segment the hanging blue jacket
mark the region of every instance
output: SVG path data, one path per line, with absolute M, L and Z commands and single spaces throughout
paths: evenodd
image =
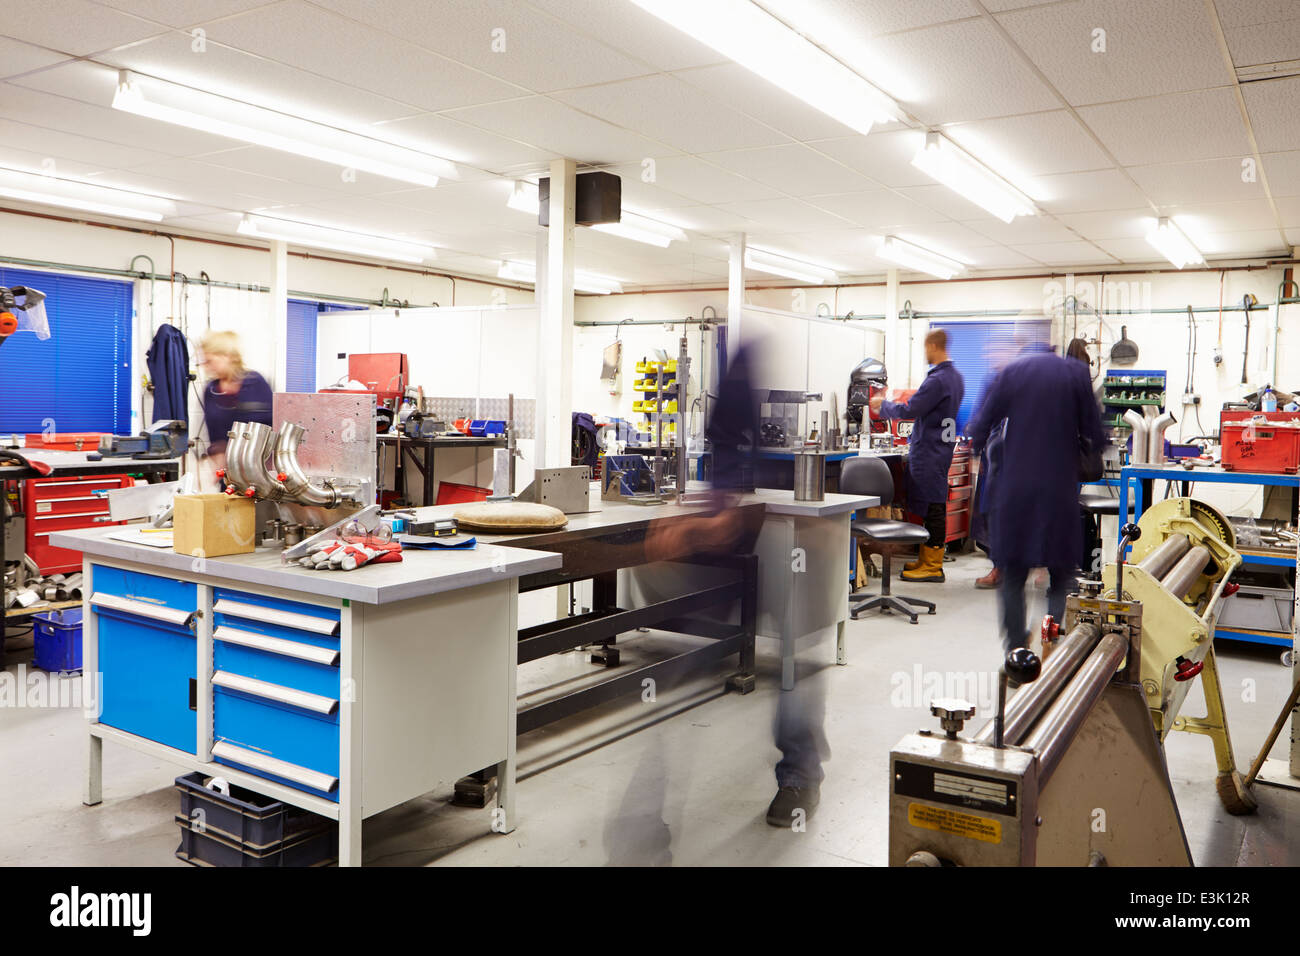
M 1104 449 L 1106 442 L 1086 365 L 1054 354 L 1046 344 L 1036 343 L 1027 346 L 1019 357 L 1004 368 L 992 385 L 969 427 L 975 451 L 983 450 L 995 425 L 1006 419 L 1002 464 L 990 489 L 993 501 L 990 514 L 991 552 L 999 566 L 1073 568 L 1083 547 L 1077 486 L 1082 438 L 1087 438 L 1095 448 Z
M 960 437 L 956 421 L 964 393 L 963 378 L 950 361 L 945 360 L 932 367 L 920 387 L 907 403 L 883 402 L 878 415 L 883 418 L 913 420 L 915 424 L 908 442 L 907 491 L 907 510 L 924 517 L 929 504 L 946 502 L 948 498 L 948 474 L 956 443 Z
M 163 323 L 156 333 L 146 355 L 147 368 L 153 385 L 153 404 L 152 421 L 174 420 L 188 421 L 189 356 L 187 342 L 182 332 L 170 323 Z

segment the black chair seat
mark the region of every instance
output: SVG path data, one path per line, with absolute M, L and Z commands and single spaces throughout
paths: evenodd
M 855 520 L 851 526 L 854 532 L 879 541 L 894 543 L 923 543 L 929 540 L 929 534 L 924 527 L 908 522 L 885 519 L 870 519 Z
M 1119 515 L 1119 499 L 1108 495 L 1088 494 L 1079 494 L 1080 505 L 1092 514 Z M 1133 507 L 1133 503 L 1131 500 L 1129 506 L 1130 513 Z

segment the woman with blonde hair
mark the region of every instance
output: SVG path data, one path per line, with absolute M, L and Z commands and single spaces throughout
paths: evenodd
M 203 338 L 200 348 L 201 364 L 208 378 L 203 395 L 204 416 L 209 436 L 208 457 L 215 469 L 224 469 L 228 433 L 235 421 L 261 422 L 269 426 L 272 421 L 272 391 L 268 382 L 258 372 L 246 369 L 241 356 L 238 335 L 229 331 L 210 331 Z

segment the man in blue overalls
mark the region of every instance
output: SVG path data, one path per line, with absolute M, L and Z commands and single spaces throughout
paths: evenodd
M 930 539 L 921 547 L 918 561 L 906 564 L 900 578 L 911 582 L 944 581 L 943 562 L 945 548 L 948 489 L 948 474 L 959 433 L 957 417 L 964 393 L 964 381 L 946 353 L 947 335 L 943 329 L 932 329 L 926 335 L 924 343 L 926 361 L 931 367 L 921 386 L 906 403 L 889 402 L 877 397 L 871 400 L 872 412 L 883 418 L 912 420 L 914 425 L 908 444 L 907 483 L 907 509 L 922 518 Z

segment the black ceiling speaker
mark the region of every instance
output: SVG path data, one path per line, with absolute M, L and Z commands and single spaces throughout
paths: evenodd
M 609 172 L 597 171 L 577 174 L 576 181 L 575 225 L 588 226 L 607 223 L 618 223 L 621 218 L 621 178 Z M 540 179 L 538 186 L 539 202 L 539 225 L 549 227 L 549 177 Z

